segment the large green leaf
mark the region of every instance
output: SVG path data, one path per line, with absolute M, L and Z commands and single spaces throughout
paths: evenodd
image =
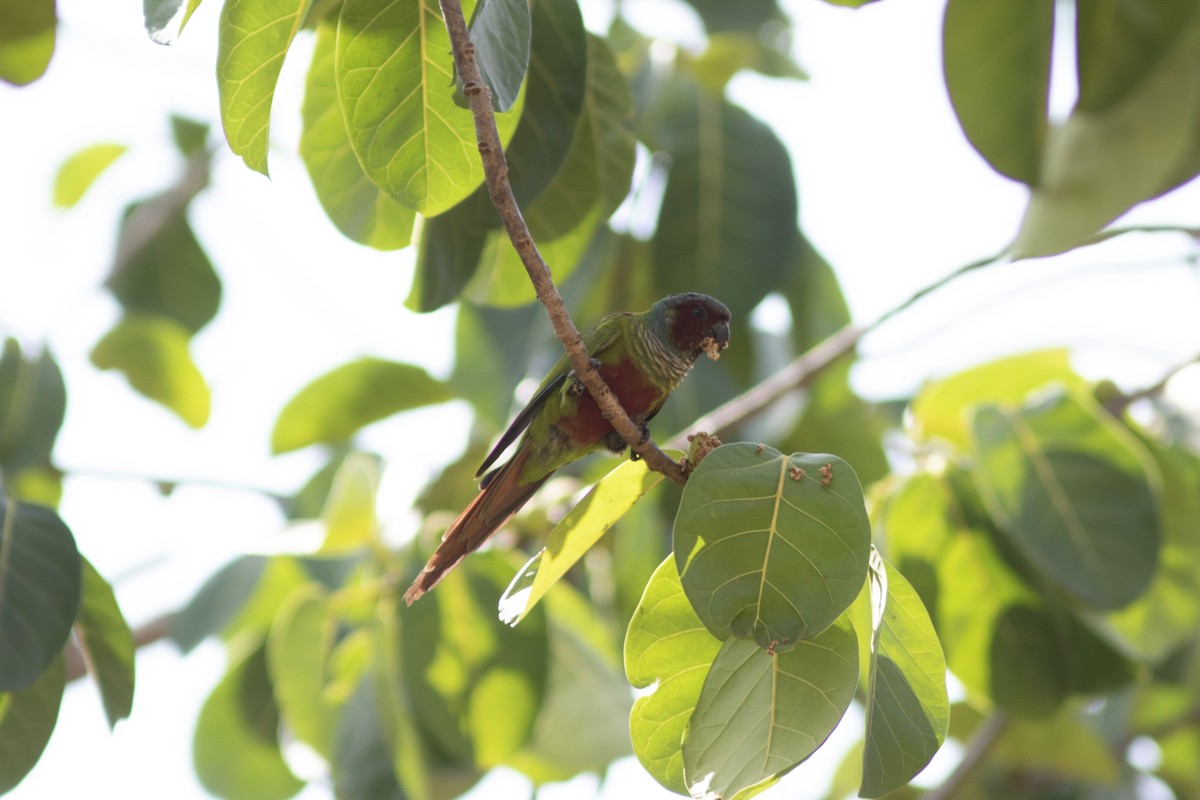
M 689 85 L 679 87 L 678 99 L 667 117 L 671 166 L 652 247 L 654 285 L 659 296 L 684 291 L 703 291 L 721 299 L 731 310 L 736 320 L 745 319 L 758 302 L 781 282 L 796 245 L 797 197 L 790 159 L 781 141 L 770 128 L 738 107 Z
M 1144 591 L 1156 571 L 1161 536 L 1155 492 L 1158 477 L 1141 444 L 1093 403 L 1060 391 L 1052 391 L 1016 410 L 999 406 L 980 406 L 972 420 L 976 476 L 988 508 L 1005 533 L 1043 574 L 1088 604 L 1098 609 L 1116 609 L 1129 604 Z
M 185 607 L 171 618 L 170 637 L 183 653 L 188 653 L 204 639 L 221 631 L 239 612 L 258 586 L 268 561 L 267 557 L 246 555 L 237 558 L 210 576 Z
M 301 390 L 281 411 L 272 433 L 271 444 L 273 453 L 281 453 L 318 443 L 336 443 L 348 439 L 362 427 L 398 412 L 451 400 L 453 395 L 445 383 L 432 377 L 422 368 L 372 357 L 364 357 L 343 365 L 316 379 Z
M 516 103 L 530 59 L 531 18 L 528 0 L 482 0 L 477 4 L 469 26 L 470 39 L 475 48 L 477 63 L 484 81 L 490 91 L 492 108 L 497 113 L 507 111 Z M 466 98 L 459 95 L 460 105 L 467 106 Z M 460 84 L 462 76 L 456 76 Z
M 55 727 L 65 685 L 65 669 L 62 657 L 56 657 L 33 683 L 18 691 L 0 695 L 0 794 L 6 793 L 19 783 L 38 761 Z
M 663 475 L 648 468 L 643 461 L 624 461 L 594 486 L 553 528 L 543 549 L 527 563 L 500 599 L 500 618 L 508 624 L 517 624 L 540 600 L 545 594 L 632 506 L 663 480 Z M 673 457 L 680 455 L 671 451 Z
M 210 411 L 210 393 L 203 377 L 192 360 L 188 348 L 190 333 L 179 323 L 166 317 L 142 314 L 128 314 L 96 344 L 91 354 L 92 363 L 100 369 L 116 369 L 122 372 L 136 391 L 168 408 L 193 428 L 200 428 L 207 422 Z
M 195 236 L 187 217 L 187 208 L 169 193 L 146 201 L 132 204 L 124 212 L 115 262 L 105 284 L 126 311 L 164 316 L 175 321 L 194 334 L 207 324 L 218 311 L 222 294 L 221 283 L 208 256 Z
M 449 40 L 436 2 L 425 0 L 380 4 L 374 0 L 346 0 L 339 14 L 335 63 L 338 93 L 352 146 L 369 179 L 399 201 L 429 217 L 451 208 L 479 185 L 482 173 L 472 114 L 453 103 L 454 71 Z M 519 106 L 495 119 L 503 142 L 512 131 L 519 114 Z M 462 4 L 465 14 L 473 11 L 474 1 Z
M 684 775 L 694 798 L 745 798 L 770 785 L 811 755 L 837 726 L 854 696 L 859 671 L 856 633 L 845 615 L 813 638 L 799 643 L 789 652 L 771 653 L 744 639 L 727 639 L 714 660 L 705 681 L 683 743 Z
M 919 597 L 902 575 L 872 551 L 870 584 L 873 613 L 873 626 L 861 797 L 878 797 L 905 785 L 925 767 L 944 742 L 949 722 L 950 710 L 945 677 L 945 663 L 940 644 L 928 614 Z
M 1050 779 L 1072 780 L 1096 786 L 1117 787 L 1121 779 L 1121 771 L 1111 745 L 1100 732 L 1089 725 L 1087 719 L 1071 713 L 1061 713 L 1048 720 L 1011 720 L 989 754 L 991 762 L 1014 770 L 1033 771 Z
M 1070 249 L 1139 203 L 1157 195 L 1195 175 L 1200 168 L 1200 13 L 1195 13 L 1175 38 L 1174 44 L 1130 91 L 1097 113 L 1077 108 L 1063 124 L 1055 128 L 1047 142 L 1043 178 L 1032 194 L 1011 249 L 1016 257 L 1046 256 Z
M 1186 25 L 1188 17 L 1198 9 L 1195 0 L 1076 0 L 1076 59 L 1079 82 L 1078 110 L 1091 112 L 1102 111 L 1132 92 L 1169 50 Z
M 1051 53 L 1054 23 L 1054 0 L 950 0 L 946 7 L 943 31 L 944 74 L 947 88 L 958 120 L 971 144 L 997 172 L 1030 186 L 1040 183 L 1043 148 L 1046 142 Z
M 708 32 L 714 33 L 726 30 L 745 30 L 757 33 L 762 26 L 771 21 L 781 19 L 783 15 L 775 0 L 742 0 L 736 4 L 721 0 L 687 0 L 700 15 Z
M 222 122 L 231 150 L 242 157 L 248 167 L 265 175 L 268 171 L 267 160 L 271 108 L 277 82 L 286 53 L 302 23 L 312 0 L 226 0 L 222 7 L 218 39 L 217 76 Z
M 301 111 L 303 126 L 299 149 L 319 200 L 327 215 L 344 235 L 353 240 L 380 250 L 398 249 L 409 244 L 416 212 L 397 201 L 373 183 L 364 172 L 353 151 L 337 95 L 335 67 L 336 23 L 329 19 L 317 25 L 315 46 L 307 78 Z
M 337 707 L 324 693 L 327 680 L 327 662 L 333 645 L 337 622 L 330 612 L 329 599 L 318 584 L 309 584 L 293 592 L 280 608 L 268 638 L 266 656 L 276 703 L 281 717 L 297 739 L 306 743 L 326 758 L 332 756 Z
M 334 734 L 334 755 L 332 761 L 333 781 L 337 797 L 347 800 L 407 800 L 406 794 L 401 790 L 392 767 L 389 744 L 383 734 L 383 702 L 377 696 L 376 681 L 373 676 L 368 675 L 362 679 L 340 715 Z
M 167 45 L 173 44 L 201 2 L 201 0 L 143 0 L 145 27 L 150 38 L 157 43 Z
M 674 525 L 675 559 L 685 591 L 701 619 L 716 638 L 740 637 L 753 639 L 762 647 L 783 650 L 801 640 L 813 637 L 837 619 L 858 595 L 866 578 L 870 533 L 861 487 L 851 467 L 835 455 L 798 453 L 787 456 L 772 448 L 746 443 L 722 446 L 708 455 L 688 480 Z
M 381 476 L 378 458 L 362 453 L 350 453 L 336 473 L 322 514 L 327 533 L 319 551 L 324 554 L 352 552 L 379 542 L 379 529 L 376 511 L 376 497 Z
M 80 200 L 94 181 L 118 158 L 128 149 L 124 144 L 104 143 L 89 146 L 72 155 L 60 167 L 55 177 L 53 191 L 53 201 L 56 206 L 62 208 L 70 208 Z
M 132 634 L 116 601 L 111 586 L 85 558 L 82 562 L 82 599 L 75 627 L 79 644 L 89 670 L 97 684 L 110 728 L 129 716 L 132 708 L 135 678 L 135 652 Z
M 0 80 L 19 86 L 27 85 L 43 75 L 54 52 L 57 21 L 55 0 L 0 0 Z
M 0 691 L 17 691 L 29 686 L 58 656 L 66 642 L 79 609 L 81 593 L 81 561 L 71 532 L 54 511 L 47 508 L 0 498 L 0 654 Z
M 6 338 L 0 358 L 0 468 L 8 479 L 25 468 L 49 464 L 51 452 L 64 417 L 66 399 L 65 386 L 61 372 L 51 353 L 44 349 L 34 358 L 23 358 L 18 341 Z
M 236 660 L 202 706 L 196 725 L 193 754 L 197 777 L 207 791 L 227 800 L 284 800 L 299 792 L 305 783 L 293 775 L 283 760 L 278 739 L 279 715 L 268 671 L 265 645 L 260 644 Z
M 673 558 L 669 556 L 654 572 L 632 617 L 625 640 L 624 657 L 626 676 L 635 689 L 650 690 L 638 697 L 630 714 L 630 731 L 635 755 L 651 776 L 666 788 L 681 794 L 688 791 L 684 778 L 681 742 L 710 666 L 722 644 L 711 635 L 697 616 L 683 590 Z
M 510 628 L 496 619 L 496 602 L 511 575 L 512 565 L 494 552 L 475 554 L 447 576 L 429 597 L 400 612 L 401 665 L 415 719 L 434 752 L 446 763 L 485 768 L 502 764 L 528 742 L 546 689 L 548 662 L 547 625 L 543 610 L 538 608 L 517 628 Z

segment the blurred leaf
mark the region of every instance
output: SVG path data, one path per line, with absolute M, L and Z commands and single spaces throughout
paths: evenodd
M 405 410 L 445 402 L 454 396 L 445 383 L 433 378 L 422 368 L 372 357 L 364 357 L 334 369 L 305 386 L 281 411 L 272 433 L 271 444 L 273 454 L 283 453 L 317 443 L 337 443 L 348 439 L 362 427 Z
M 870 530 L 861 489 L 853 470 L 842 460 L 829 454 L 784 454 L 761 445 L 741 443 L 722 446 L 708 455 L 686 484 L 674 527 L 675 558 L 685 592 L 708 629 L 720 640 L 734 636 L 752 639 L 761 647 L 781 651 L 824 630 L 855 600 L 866 578 Z
M 378 541 L 379 533 L 376 512 L 376 499 L 380 478 L 380 467 L 378 458 L 364 453 L 349 453 L 336 473 L 323 513 L 326 535 L 320 549 L 321 554 L 342 553 L 356 550 Z
M 522 570 L 500 599 L 500 619 L 511 625 L 519 623 L 555 583 L 590 550 L 608 530 L 647 493 L 661 482 L 664 476 L 649 469 L 643 461 L 624 461 L 591 488 L 588 492 L 555 526 L 548 538 L 545 546 Z M 682 456 L 678 451 L 666 451 L 673 459 Z
M 684 775 L 693 797 L 749 797 L 759 787 L 769 785 L 810 756 L 836 728 L 854 696 L 858 675 L 857 638 L 848 618 L 842 617 L 811 639 L 799 642 L 788 652 L 771 653 L 744 639 L 727 639 L 711 665 L 683 742 Z
M 1068 250 L 1139 203 L 1161 193 L 1195 175 L 1200 166 L 1200 15 L 1196 12 L 1176 37 L 1172 47 L 1131 91 L 1101 112 L 1074 111 L 1063 124 L 1054 128 L 1046 143 L 1044 178 L 1032 194 L 1011 249 L 1014 256 L 1020 258 L 1050 255 Z
M 210 127 L 207 123 L 198 121 L 172 113 L 170 117 L 172 137 L 177 149 L 186 160 L 204 152 Z M 195 0 L 197 6 L 199 0 Z
M 195 236 L 187 217 L 187 206 L 179 204 L 173 194 L 167 194 L 129 206 L 124 213 L 116 258 L 106 285 L 127 312 L 138 312 L 170 318 L 193 334 L 205 326 L 218 312 L 222 294 L 221 283 L 208 256 Z
M 709 35 L 706 49 L 687 64 L 691 72 L 704 87 L 718 94 L 738 72 L 748 69 L 770 77 L 801 79 L 807 78 L 806 74 L 785 51 L 772 46 L 760 36 L 748 31 L 732 31 Z
M 361 679 L 357 689 L 343 708 L 334 732 L 334 746 L 332 764 L 333 782 L 337 797 L 343 800 L 406 800 L 393 772 L 389 747 L 381 731 L 381 715 L 380 700 L 376 697 L 375 680 L 369 675 Z
M 193 428 L 200 428 L 207 422 L 210 411 L 210 396 L 208 387 L 188 352 L 189 332 L 173 319 L 147 314 L 128 314 L 97 343 L 91 354 L 92 363 L 99 369 L 116 369 L 124 373 L 131 386 L 144 396 L 161 404 L 172 411 Z
M 308 584 L 291 593 L 281 606 L 272 626 L 267 642 L 266 657 L 275 699 L 280 715 L 296 739 L 303 741 L 328 760 L 332 756 L 337 708 L 324 693 L 327 676 L 326 664 L 333 646 L 336 624 L 330 612 L 329 599 L 318 584 Z
M 143 0 L 143 6 L 146 30 L 152 40 L 159 44 L 169 45 L 174 43 L 201 2 L 201 0 L 153 0 Z
M 319 518 L 322 514 L 333 485 L 334 478 L 346 457 L 354 451 L 346 444 L 329 447 L 323 466 L 313 473 L 301 488 L 293 496 L 281 498 L 279 502 L 289 520 L 306 520 Z
M 47 68 L 55 48 L 57 19 L 55 0 L 0 0 L 0 80 L 18 86 L 24 86 L 41 77 Z
M 531 18 L 528 0 L 478 0 L 469 25 L 470 40 L 476 49 L 476 57 L 483 81 L 489 87 L 493 112 L 508 111 L 516 102 L 530 59 Z M 456 101 L 465 109 L 470 105 L 462 95 L 461 76 L 456 75 L 457 94 Z
M 1024 772 L 1032 772 L 1061 780 L 1072 780 L 1094 785 L 1118 786 L 1122 778 L 1110 744 L 1098 733 L 1070 714 L 1060 714 L 1048 720 L 1031 721 L 1018 719 L 1012 719 L 990 753 L 991 761 Z
M 453 66 L 450 43 L 437 6 L 427 0 L 381 6 L 373 0 L 345 0 L 339 15 L 335 67 L 338 92 L 351 144 L 368 177 L 391 196 L 426 216 L 434 216 L 451 208 L 479 185 L 483 176 L 471 113 L 453 103 Z M 519 105 L 495 119 L 502 143 L 508 139 L 520 114 Z M 475 4 L 469 0 L 463 4 L 464 13 L 471 14 Z
M 1076 56 L 1079 87 L 1078 109 L 1082 111 L 1102 111 L 1119 101 L 1136 87 L 1161 60 L 1185 28 L 1189 17 L 1198 8 L 1194 0 L 1076 0 Z
M 798 240 L 796 233 L 797 198 L 789 154 L 775 133 L 741 108 L 712 97 L 697 88 L 688 86 L 680 88 L 679 100 L 668 113 L 671 166 L 652 247 L 654 285 L 659 296 L 684 291 L 703 291 L 721 299 L 731 310 L 735 320 L 743 320 L 767 293 L 779 287 Z
M 226 0 L 222 7 L 218 39 L 217 75 L 222 123 L 231 150 L 242 158 L 249 168 L 268 175 L 267 157 L 269 142 L 270 113 L 276 85 L 286 54 L 313 0 Z
M 533 306 L 509 309 L 482 307 L 463 302 L 459 307 L 455 339 L 455 362 L 450 381 L 456 392 L 471 402 L 479 418 L 488 427 L 487 435 L 498 434 L 506 427 L 514 401 L 514 390 L 530 369 L 530 357 L 550 334 L 541 308 Z M 553 361 L 548 361 L 545 368 L 549 369 Z
M 686 0 L 700 15 L 709 34 L 729 30 L 740 30 L 757 32 L 765 23 L 785 19 L 775 0 L 745 0 L 732 4 L 724 0 Z
M 648 691 L 639 695 L 630 714 L 630 730 L 635 755 L 649 774 L 665 788 L 680 794 L 688 791 L 684 778 L 681 743 L 710 665 L 721 647 L 721 643 L 711 635 L 697 616 L 682 588 L 673 557 L 668 557 L 654 572 L 629 625 L 624 648 L 624 662 L 628 681 L 635 688 Z
M 1040 184 L 1046 138 L 1054 7 L 1053 0 L 950 0 L 946 7 L 943 31 L 944 78 L 958 121 L 970 143 L 996 171 L 1012 179 L 1033 186 Z
M 976 478 L 989 509 L 1000 527 L 1039 571 L 1090 606 L 1104 610 L 1126 606 L 1145 591 L 1157 568 L 1161 537 L 1155 490 L 1159 480 L 1142 445 L 1088 398 L 1088 402 L 1058 390 L 1043 395 L 1017 410 L 990 405 L 977 408 L 972 421 Z
M 117 603 L 111 586 L 86 559 L 82 559 L 82 600 L 75 626 L 80 648 L 85 655 L 85 662 L 99 689 L 110 729 L 131 714 L 135 684 L 135 652 L 132 634 Z
M 59 655 L 69 636 L 79 608 L 81 592 L 81 562 L 72 533 L 55 512 L 47 508 L 7 500 L 0 496 L 0 654 L 0 691 L 18 691 L 30 686 Z
M 52 508 L 57 508 L 61 500 L 63 488 L 63 473 L 50 466 L 24 468 L 14 475 L 5 475 L 5 487 L 10 497 L 14 499 Z
M 219 632 L 224 641 L 231 642 L 238 638 L 255 640 L 267 638 L 284 602 L 292 593 L 311 582 L 315 577 L 299 558 L 283 555 L 276 555 L 267 559 L 259 579 L 246 599 Z
M 51 453 L 65 414 L 66 393 L 61 370 L 48 350 L 44 349 L 34 358 L 23 358 L 18 342 L 11 338 L 5 340 L 0 358 L 0 468 L 7 480 L 28 468 L 49 464 Z
M 193 757 L 197 777 L 207 791 L 227 800 L 285 800 L 298 792 L 306 785 L 291 773 L 283 759 L 278 739 L 279 716 L 267 667 L 265 644 L 261 644 L 231 664 L 229 670 L 203 704 L 196 723 Z
M 254 592 L 259 583 L 268 560 L 265 556 L 245 555 L 237 558 L 219 570 L 210 577 L 181 611 L 172 617 L 170 629 L 170 637 L 184 654 L 188 653 L 204 639 L 219 632 L 234 618 Z
M 1070 366 L 1068 352 L 1064 349 L 1052 349 L 1020 354 L 999 359 L 926 384 L 918 393 L 911 404 L 911 436 L 919 441 L 942 437 L 964 450 L 970 445 L 968 422 L 974 407 L 984 403 L 1019 404 L 1033 391 L 1052 383 L 1061 383 L 1068 389 L 1086 390 L 1087 384 Z
M 337 96 L 334 65 L 336 37 L 335 20 L 324 20 L 316 28 L 316 42 L 306 83 L 302 110 L 303 129 L 299 149 L 322 207 L 340 232 L 352 240 L 379 250 L 399 249 L 410 244 L 415 212 L 394 199 L 373 183 L 364 172 L 353 151 Z
M 946 685 L 944 657 L 930 618 L 918 595 L 899 572 L 873 550 L 869 582 L 874 616 L 861 797 L 878 797 L 907 784 L 926 766 L 943 744 L 949 723 L 950 709 Z
M 79 201 L 97 178 L 118 158 L 127 151 L 127 146 L 120 144 L 105 143 L 90 146 L 72 155 L 61 165 L 55 177 L 53 192 L 53 203 L 60 208 L 70 208 Z
M 493 551 L 474 554 L 448 576 L 428 598 L 401 611 L 400 637 L 401 663 L 414 715 L 420 730 L 440 759 L 450 764 L 486 768 L 502 764 L 529 741 L 546 689 L 548 654 L 546 618 L 539 608 L 519 628 L 508 628 L 496 618 L 495 605 L 511 574 L 512 565 Z
M 57 655 L 33 683 L 18 691 L 0 695 L 0 765 L 0 794 L 8 792 L 22 780 L 38 761 L 56 725 L 65 684 L 65 669 L 62 657 Z

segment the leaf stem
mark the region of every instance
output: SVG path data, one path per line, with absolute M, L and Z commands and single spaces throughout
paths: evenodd
M 509 183 L 507 162 L 500 141 L 490 100 L 490 93 L 483 81 L 459 0 L 439 0 L 445 24 L 451 41 L 456 69 L 462 81 L 463 91 L 473 114 L 478 144 L 490 198 L 498 212 L 511 242 L 530 278 L 540 302 L 544 305 L 556 335 L 566 351 L 576 374 L 595 400 L 604 417 L 648 466 L 681 485 L 687 481 L 682 469 L 651 440 L 643 442 L 640 429 L 631 421 L 615 396 L 592 365 L 586 347 L 555 286 L 549 269 L 539 252 L 524 220 Z

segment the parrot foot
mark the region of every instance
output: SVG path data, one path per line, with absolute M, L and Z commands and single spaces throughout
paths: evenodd
M 573 371 L 571 372 L 572 379 L 567 391 L 571 396 L 578 397 L 583 395 L 587 390 L 585 385 Z M 602 362 L 598 359 L 593 357 L 589 359 L 590 366 L 594 369 L 598 370 L 602 366 Z
M 606 436 L 605 441 L 606 447 L 614 452 L 619 453 L 625 449 L 626 444 L 622 436 L 617 431 L 612 431 Z M 651 436 L 648 425 L 645 423 L 640 424 L 641 437 L 638 443 L 644 443 L 650 440 Z M 630 459 L 635 462 L 641 460 L 641 456 L 635 451 L 631 450 Z

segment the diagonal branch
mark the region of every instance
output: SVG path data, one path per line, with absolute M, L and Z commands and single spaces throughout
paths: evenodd
M 544 305 L 556 335 L 565 348 L 576 374 L 596 401 L 604 417 L 648 466 L 681 485 L 687 480 L 680 466 L 658 448 L 652 440 L 642 441 L 642 432 L 629 418 L 615 396 L 592 366 L 583 339 L 568 313 L 553 282 L 550 271 L 538 250 L 514 197 L 508 178 L 508 167 L 499 138 L 490 101 L 490 94 L 482 79 L 459 0 L 439 0 L 444 20 L 452 45 L 456 70 L 463 83 L 463 91 L 473 113 L 477 139 L 490 197 L 499 214 L 511 242 L 530 278 L 540 302 Z

